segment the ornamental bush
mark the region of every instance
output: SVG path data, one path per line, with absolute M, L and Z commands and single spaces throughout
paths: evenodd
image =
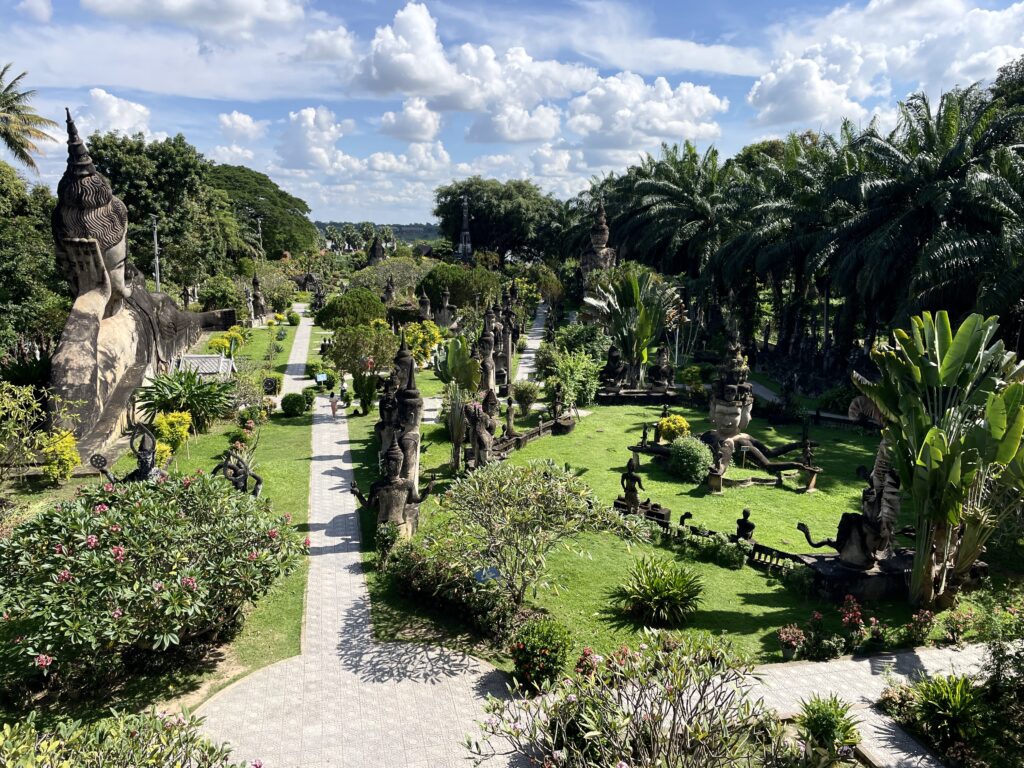
M 510 654 L 514 667 L 513 676 L 522 684 L 538 690 L 555 681 L 565 668 L 569 660 L 572 647 L 572 640 L 569 630 L 552 618 L 542 617 L 528 620 L 517 630 L 511 641 Z
M 287 323 L 291 326 L 296 326 L 300 325 L 301 319 L 300 315 L 294 311 L 288 311 L 286 314 Z
M 192 424 L 192 418 L 190 413 L 182 411 L 173 411 L 165 413 L 158 413 L 153 420 L 153 430 L 156 437 L 170 446 L 171 450 L 175 451 L 188 440 Z
M 327 302 L 316 314 L 315 323 L 324 328 L 333 329 L 370 324 L 372 320 L 386 318 L 386 308 L 378 296 L 367 288 L 353 288 L 344 294 L 333 296 Z
M 300 416 L 305 412 L 307 407 L 305 397 L 300 393 L 289 393 L 284 396 L 281 401 L 281 409 L 284 414 L 289 417 L 295 417 Z
M 313 407 L 319 390 L 317 386 L 307 386 L 302 389 L 301 393 L 305 402 L 305 406 L 307 410 Z
M 678 437 L 672 442 L 670 450 L 669 469 L 678 477 L 687 482 L 694 483 L 700 483 L 705 480 L 713 464 L 714 459 L 710 449 L 701 441 L 697 438 L 692 436 Z
M 155 376 L 149 384 L 136 390 L 138 404 L 143 415 L 152 418 L 158 413 L 185 411 L 190 412 L 194 429 L 198 432 L 205 432 L 214 420 L 225 415 L 233 407 L 234 382 L 206 381 L 195 370 L 185 369 Z
M 67 430 L 56 430 L 47 436 L 42 450 L 43 456 L 42 473 L 52 483 L 57 485 L 71 478 L 74 471 L 79 465 L 80 459 L 77 448 L 77 441 L 73 433 Z
M 669 443 L 673 442 L 678 438 L 685 437 L 690 435 L 690 424 L 682 415 L 673 414 L 659 420 L 658 424 L 659 434 L 660 438 Z
M 181 768 L 245 768 L 244 764 L 229 762 L 229 748 L 214 745 L 202 736 L 199 729 L 200 720 L 192 715 L 158 713 L 153 710 L 138 714 L 115 713 L 110 717 L 91 723 L 65 723 L 56 728 L 37 728 L 34 714 L 19 722 L 5 724 L 0 732 L 0 765 L 68 768 L 81 766 L 85 768 L 136 768 L 140 766 L 177 766 Z
M 303 548 L 301 536 L 265 501 L 237 492 L 222 478 L 198 474 L 172 477 L 165 481 L 96 486 L 82 489 L 73 501 L 60 502 L 20 525 L 0 546 L 0 686 L 17 682 L 36 683 L 55 676 L 66 684 L 85 682 L 93 684 L 118 668 L 125 657 L 197 641 L 211 641 L 240 624 L 243 608 L 263 595 L 278 577 L 294 566 Z
M 511 393 L 523 416 L 530 415 L 533 404 L 539 399 L 540 389 L 536 382 L 523 380 L 513 383 Z
M 614 589 L 611 596 L 613 602 L 623 611 L 649 626 L 680 627 L 696 611 L 702 601 L 704 586 L 702 579 L 696 572 L 675 561 L 664 558 L 643 557 L 635 561 L 625 583 Z

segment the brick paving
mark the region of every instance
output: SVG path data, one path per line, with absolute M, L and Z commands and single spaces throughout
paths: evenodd
M 785 719 L 799 713 L 801 701 L 815 694 L 826 696 L 832 693 L 853 705 L 860 720 L 861 752 L 875 768 L 941 768 L 941 763 L 892 720 L 881 712 L 871 708 L 888 684 L 886 677 L 912 681 L 922 676 L 957 674 L 976 674 L 985 659 L 985 646 L 976 645 L 963 648 L 922 648 L 861 658 L 844 658 L 826 662 L 793 662 L 760 666 L 756 671 L 758 682 L 752 690 L 753 696 L 763 698 L 766 705 Z
M 546 304 L 541 302 L 537 307 L 533 323 L 527 334 L 527 347 L 519 357 L 518 366 L 514 381 L 523 381 L 532 378 L 535 368 L 535 356 L 545 336 L 545 325 L 548 309 Z
M 383 768 L 393 766 L 440 768 L 468 765 L 462 742 L 467 735 L 477 736 L 485 695 L 505 693 L 504 676 L 488 665 L 462 653 L 438 647 L 401 643 L 378 643 L 372 636 L 369 600 L 359 547 L 360 537 L 356 504 L 348 490 L 352 480 L 352 457 L 345 418 L 331 419 L 328 403 L 319 398 L 313 416 L 310 497 L 310 559 L 301 655 L 261 669 L 215 695 L 197 713 L 206 719 L 202 729 L 213 740 L 232 744 L 234 760 L 260 760 L 265 768 Z M 289 365 L 290 375 L 297 349 L 305 350 L 298 337 Z M 492 760 L 487 765 L 502 766 L 502 760 Z

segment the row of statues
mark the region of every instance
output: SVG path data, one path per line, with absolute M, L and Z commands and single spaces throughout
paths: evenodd
M 621 352 L 616 345 L 612 344 L 607 351 L 605 364 L 599 372 L 599 378 L 603 391 L 619 393 L 623 388 L 635 390 L 639 387 L 640 371 L 632 370 L 624 360 Z M 647 390 L 653 394 L 667 394 L 675 389 L 675 368 L 671 363 L 667 344 L 663 342 L 657 349 L 654 363 L 646 368 Z

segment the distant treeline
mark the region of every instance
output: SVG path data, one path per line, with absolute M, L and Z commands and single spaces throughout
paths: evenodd
M 428 223 L 414 223 L 412 224 L 392 224 L 388 225 L 378 224 L 374 226 L 378 230 L 382 230 L 388 226 L 398 241 L 412 244 L 417 242 L 434 240 L 441 237 L 440 225 Z M 316 225 L 321 231 L 326 232 L 327 227 L 334 227 L 340 230 L 347 224 L 353 225 L 359 230 L 364 222 L 316 221 Z

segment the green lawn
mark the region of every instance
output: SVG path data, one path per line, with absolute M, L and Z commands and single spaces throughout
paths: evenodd
M 248 358 L 261 366 L 265 366 L 275 371 L 283 373 L 293 344 L 297 328 L 286 323 L 270 328 L 253 328 L 250 340 L 236 352 L 237 358 Z M 286 338 L 278 343 L 283 347 L 270 362 L 263 360 L 271 342 L 276 341 L 276 335 L 279 328 L 284 328 L 287 333 Z M 206 353 L 212 353 L 207 342 Z
M 841 513 L 857 508 L 861 487 L 854 474 L 857 464 L 870 464 L 877 438 L 854 431 L 814 428 L 811 436 L 822 444 L 815 456 L 826 471 L 819 478 L 820 492 L 808 495 L 766 487 L 729 489 L 720 497 L 673 479 L 665 470 L 645 457 L 640 470 L 648 496 L 673 510 L 674 520 L 682 511 L 692 511 L 696 522 L 727 533 L 735 530 L 735 521 L 745 507 L 752 508 L 758 541 L 792 551 L 810 550 L 795 528 L 797 521 L 808 522 L 814 535 L 833 536 Z M 608 611 L 608 591 L 623 581 L 633 559 L 645 553 L 671 554 L 652 545 L 629 545 L 611 534 L 593 534 L 581 541 L 584 554 L 559 550 L 548 558 L 548 576 L 554 588 L 541 591 L 534 602 L 571 628 L 578 646 L 590 645 L 603 654 L 638 638 L 642 628 Z M 692 563 L 706 581 L 705 601 L 689 628 L 728 634 L 738 649 L 758 662 L 781 659 L 774 633 L 783 624 L 805 621 L 813 610 L 821 610 L 835 629 L 839 629 L 838 614 L 833 605 L 801 598 L 762 573 L 746 567 L 737 571 L 703 563 Z M 629 454 L 626 447 L 638 440 L 644 421 L 654 421 L 661 408 L 618 406 L 593 408 L 570 435 L 537 440 L 510 458 L 514 463 L 549 458 L 577 469 L 603 502 L 610 504 L 620 491 L 619 478 Z M 390 592 L 373 574 L 374 553 L 366 550 L 375 634 L 382 639 L 424 639 L 467 648 L 506 669 L 508 663 L 501 650 L 478 642 L 458 624 Z M 366 489 L 376 477 L 376 447 L 372 434 L 377 413 L 348 419 L 358 482 Z M 450 448 L 443 425 L 423 425 L 421 472 L 424 484 L 434 470 L 440 479 L 434 495 L 447 485 Z M 799 438 L 799 428 L 775 430 L 757 419 L 750 431 L 771 445 Z M 900 605 L 878 608 L 878 617 L 903 622 L 910 612 Z M 436 497 L 421 506 L 421 530 L 429 530 L 437 511 Z M 364 550 L 368 548 L 375 524 L 372 511 L 362 510 Z M 708 425 L 701 413 L 679 407 L 697 433 Z

